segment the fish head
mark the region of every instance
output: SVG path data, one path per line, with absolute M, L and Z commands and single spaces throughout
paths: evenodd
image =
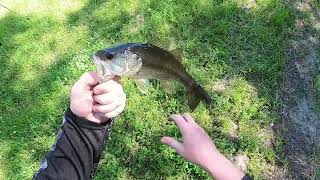
M 96 66 L 99 75 L 103 80 L 105 77 L 122 76 L 127 76 L 129 77 L 135 74 L 139 71 L 142 66 L 142 59 L 135 53 L 134 53 L 133 49 L 134 44 L 130 43 L 128 44 L 120 45 L 115 47 L 103 49 L 99 51 L 92 55 L 91 59 L 92 59 Z

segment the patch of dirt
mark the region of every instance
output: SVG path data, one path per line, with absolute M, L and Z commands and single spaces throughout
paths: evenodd
M 250 11 L 248 10 L 250 10 L 255 7 L 256 7 L 257 3 L 256 0 L 247 0 L 249 1 L 245 1 L 247 2 L 243 4 L 243 9 L 248 12 Z
M 320 21 L 320 12 L 317 12 L 310 0 L 303 0 L 301 1 L 294 1 L 290 2 L 291 7 L 293 8 L 297 16 L 295 30 L 290 47 L 289 46 L 290 61 L 286 69 L 281 87 L 280 97 L 284 105 L 281 110 L 281 121 L 275 128 L 277 133 L 281 133 L 285 140 L 284 149 L 284 155 L 288 162 L 288 175 L 295 179 L 316 179 L 317 170 L 314 158 L 315 153 L 319 152 L 320 138 L 320 118 L 316 108 L 316 97 L 314 85 L 315 78 L 319 72 L 319 58 L 317 52 L 319 52 L 318 25 Z M 308 19 L 305 17 L 311 17 Z
M 250 160 L 249 157 L 244 154 L 238 153 L 237 155 L 232 158 L 231 159 L 232 162 L 240 169 L 245 172 L 246 172 L 247 168 L 248 165 Z
M 232 137 L 230 138 L 234 139 L 239 137 L 239 134 L 238 129 L 239 129 L 237 124 L 232 121 L 231 122 L 231 127 L 229 129 L 228 133 L 229 137 Z
M 235 81 L 235 77 L 231 76 L 229 77 L 228 77 L 224 79 L 222 79 L 216 82 L 214 82 L 214 84 L 208 86 L 207 88 L 211 90 L 213 92 L 224 92 L 230 85 L 231 84 Z
M 134 33 L 138 32 L 143 28 L 145 19 L 144 20 L 144 16 L 141 14 L 139 14 L 134 17 L 128 30 L 130 33 Z

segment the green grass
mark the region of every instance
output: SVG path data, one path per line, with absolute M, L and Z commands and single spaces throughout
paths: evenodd
M 318 107 L 317 108 L 318 112 L 320 112 L 320 74 L 316 76 L 314 84 L 315 84 L 315 88 L 316 94 L 317 102 L 316 102 Z
M 270 171 L 276 162 L 281 143 L 274 148 L 267 143 L 271 140 L 270 127 L 278 118 L 276 114 L 277 102 L 276 89 L 287 60 L 288 37 L 293 23 L 293 17 L 286 5 L 279 0 L 259 0 L 248 9 L 250 2 L 245 0 L 227 1 L 191 0 L 187 1 L 177 0 L 168 1 L 154 0 L 136 1 L 98 0 L 76 1 L 71 0 L 65 1 L 52 0 L 48 1 L 20 1 L 0 0 L 1 4 L 5 5 L 21 14 L 17 15 L 0 7 L 0 71 L 2 75 L 0 83 L 0 179 L 29 179 L 38 168 L 41 160 L 54 141 L 64 112 L 68 105 L 70 88 L 83 72 L 95 70 L 89 58 L 90 54 L 102 48 L 124 42 L 150 42 L 157 41 L 168 46 L 175 46 L 181 51 L 186 69 L 210 94 L 214 100 L 214 105 L 209 109 L 202 105 L 192 113 L 199 124 L 206 129 L 220 150 L 229 158 L 240 152 L 250 157 L 248 173 L 258 179 Z M 205 179 L 209 176 L 198 167 L 185 161 L 172 150 L 160 144 L 159 138 L 164 135 L 180 136 L 175 126 L 166 120 L 170 114 L 190 111 L 187 105 L 185 91 L 179 84 L 173 94 L 168 94 L 163 91 L 158 81 L 152 81 L 153 86 L 147 95 L 141 95 L 131 80 L 124 80 L 123 85 L 128 98 L 126 110 L 117 120 L 108 145 L 108 149 L 99 167 L 96 179 L 160 179 L 165 177 L 169 179 Z M 236 137 L 230 137 L 232 123 L 238 127 Z M 215 88 L 220 82 L 224 87 L 221 91 Z

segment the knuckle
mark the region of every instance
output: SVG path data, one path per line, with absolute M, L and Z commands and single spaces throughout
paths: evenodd
M 112 111 L 114 115 L 115 116 L 119 115 L 121 112 L 119 105 L 117 108 L 116 108 Z
M 70 93 L 72 94 L 70 95 L 74 95 L 79 94 L 79 92 L 78 88 L 74 85 L 71 89 Z
M 122 102 L 120 98 L 119 100 L 118 100 L 113 103 L 112 102 L 112 107 L 115 108 L 119 107 L 122 103 L 120 102 Z
M 109 80 L 111 81 L 107 81 L 106 83 L 103 84 L 107 87 L 113 87 L 113 89 L 116 85 L 116 84 L 113 80 Z
M 109 118 L 114 118 L 112 117 L 116 116 L 114 112 L 108 112 L 110 113 L 106 113 L 106 117 Z
M 120 97 L 120 100 L 125 102 L 126 100 L 126 94 L 122 93 Z
M 115 89 L 117 89 L 122 90 L 122 86 L 118 83 L 114 81 L 113 80 Z
M 98 84 L 97 89 L 102 92 L 106 91 L 107 88 L 108 90 L 108 84 L 104 83 L 99 85 Z
M 124 104 L 121 104 L 118 111 L 119 113 L 119 114 L 124 110 L 125 106 Z
M 95 101 L 101 104 L 105 103 L 104 102 L 104 99 L 103 98 L 99 96 L 95 96 L 94 99 Z
M 113 110 L 114 114 L 119 114 L 121 111 L 121 107 L 120 106 L 116 106 L 118 107 Z
M 120 110 L 119 114 L 123 112 L 125 107 L 125 105 L 123 105 Z
M 90 74 L 89 72 L 85 72 L 82 76 L 82 77 L 87 76 L 91 75 Z
M 96 112 L 101 112 L 101 107 L 99 106 L 94 106 L 95 113 Z
M 85 72 L 80 78 L 79 81 L 84 79 L 89 76 L 90 76 L 90 73 L 89 72 Z
M 108 108 L 109 111 L 111 111 L 117 107 L 118 105 L 118 103 L 112 103 Z
M 96 111 L 101 112 L 102 110 L 101 106 L 96 106 L 95 110 L 96 108 Z
M 93 90 L 94 94 L 98 94 L 100 92 L 99 85 L 93 88 Z

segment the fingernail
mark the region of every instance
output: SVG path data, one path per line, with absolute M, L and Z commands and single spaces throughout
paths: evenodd
M 171 116 L 170 114 L 170 118 L 174 118 L 178 116 L 176 114 L 172 114 Z
M 172 115 L 170 115 L 168 119 L 168 121 L 172 121 L 174 118 L 175 117 L 177 116 L 174 114 Z
M 166 138 L 164 137 L 163 137 L 160 139 L 161 143 L 165 143 L 166 142 Z

